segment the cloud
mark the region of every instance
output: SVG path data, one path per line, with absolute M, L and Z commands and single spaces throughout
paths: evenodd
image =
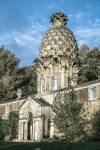
M 83 18 L 86 14 L 83 12 L 79 12 L 77 13 L 69 13 L 69 15 L 68 15 L 70 19 L 74 20 L 79 19 L 81 18 L 82 20 L 82 16 Z
M 52 3 L 48 5 L 49 10 L 55 9 L 57 7 L 57 3 Z
M 79 46 L 81 46 L 83 44 L 88 44 L 90 47 L 95 46 L 93 47 L 98 46 L 100 45 L 100 27 L 96 28 L 82 28 L 74 30 L 74 32 L 77 38 Z
M 76 14 L 75 17 L 76 19 L 80 19 L 80 18 L 84 17 L 85 14 L 81 12 L 80 12 Z
M 72 22 L 70 23 L 75 25 L 72 27 L 72 31 L 73 30 L 75 35 L 78 42 L 79 47 L 84 44 L 86 44 L 91 47 L 100 46 L 100 18 L 98 18 L 94 15 L 92 11 L 91 12 L 87 14 L 87 12 L 80 12 L 72 14 L 73 13 L 69 14 L 69 18 L 71 19 L 68 19 Z
M 16 30 L 9 32 L 10 31 L 6 32 L 3 32 L 0 36 L 0 45 L 3 45 L 8 48 L 12 50 L 11 51 L 15 53 L 21 60 L 22 58 L 22 65 L 25 64 L 23 65 L 28 65 L 31 64 L 34 58 L 37 57 L 39 50 L 39 45 L 40 45 L 43 33 L 47 30 L 47 26 L 45 22 L 45 20 L 43 21 L 41 25 L 38 21 L 35 21 L 31 16 L 31 22 L 29 18 L 28 19 L 28 24 L 27 28 L 21 28 L 19 32 L 19 30 L 14 31 Z M 28 63 L 29 61 L 29 64 Z
M 2 43 L 7 45 L 8 43 L 8 45 L 12 43 L 13 42 L 14 42 L 21 47 L 27 47 L 25 46 L 30 47 L 31 47 L 31 46 L 39 44 L 41 40 L 42 36 L 41 36 L 42 34 L 45 30 L 44 25 L 42 25 L 37 23 L 35 24 L 34 22 L 34 25 L 32 25 L 26 28 L 24 28 L 19 31 L 5 32 L 1 34 L 0 39 L 0 44 L 2 44 Z
M 69 20 L 73 23 L 75 23 L 73 24 L 79 26 L 85 24 L 83 25 L 88 24 L 88 26 L 90 22 L 94 21 L 95 22 L 97 18 L 96 17 L 93 12 L 93 11 L 90 10 L 87 14 L 87 11 L 83 11 L 85 12 L 81 11 L 73 13 L 69 13 Z M 99 19 L 99 18 L 98 17 L 98 19 Z

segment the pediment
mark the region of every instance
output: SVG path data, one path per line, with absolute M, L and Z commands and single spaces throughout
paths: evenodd
M 29 113 L 33 113 L 32 114 L 34 117 L 43 115 L 41 113 L 41 105 L 37 102 L 35 102 L 37 101 L 31 98 L 28 98 L 22 105 L 19 109 L 19 118 L 27 118 Z

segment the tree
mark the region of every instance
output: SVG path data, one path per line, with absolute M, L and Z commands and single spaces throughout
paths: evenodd
M 18 133 L 18 126 L 19 114 L 16 112 L 10 112 L 9 117 L 9 123 L 10 131 L 11 139 L 13 139 L 17 137 Z
M 95 80 L 100 79 L 100 50 L 98 48 L 94 48 L 92 49 L 88 52 L 83 60 L 81 72 L 79 75 L 79 83 L 82 83 L 91 81 Z
M 23 95 L 26 96 L 33 94 L 35 94 L 37 91 L 37 76 L 34 70 L 34 66 L 28 66 L 30 67 L 19 68 L 17 74 L 17 81 L 19 88 L 21 88 Z
M 83 60 L 86 56 L 87 54 L 90 50 L 90 48 L 86 45 L 85 44 L 83 45 L 79 48 L 79 54 L 81 59 Z
M 97 140 L 100 141 L 100 111 L 97 111 L 92 118 L 91 122 L 92 126 L 92 138 L 93 140 Z
M 5 140 L 6 136 L 8 136 L 8 139 L 7 140 L 11 138 L 12 139 L 16 138 L 18 134 L 18 122 L 19 116 L 17 112 L 10 112 L 9 117 L 7 120 L 4 120 L 0 119 L 0 140 L 3 140 L 1 141 Z
M 23 95 L 23 96 L 27 96 L 27 95 L 36 93 L 36 85 L 37 77 L 33 66 L 21 68 L 19 68 L 19 62 L 20 62 L 18 58 L 16 58 L 14 54 L 13 54 L 9 51 L 3 47 L 1 48 L 0 49 L 0 102 L 8 101 L 13 99 L 17 97 L 16 93 L 17 93 L 18 88 L 22 89 Z
M 19 59 L 15 57 L 16 56 L 9 51 L 3 47 L 1 48 L 0 49 L 0 101 L 7 101 L 9 99 L 13 99 L 16 95 L 16 75 L 19 62 Z
M 54 123 L 56 127 L 57 128 L 59 133 L 63 133 L 62 134 L 67 141 L 70 142 L 74 141 L 78 141 L 79 139 L 82 140 L 85 135 L 85 130 L 86 122 L 85 113 L 83 108 L 83 104 L 79 103 L 78 104 L 75 100 L 74 91 L 73 93 L 73 88 L 71 87 L 69 87 L 64 94 L 58 93 L 56 97 L 55 98 L 53 106 L 54 116 Z
M 4 120 L 0 119 L 0 141 L 3 141 L 7 135 L 8 136 L 10 134 L 10 130 L 9 121 L 8 120 Z

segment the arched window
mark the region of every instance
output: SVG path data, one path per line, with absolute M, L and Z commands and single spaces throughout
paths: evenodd
M 45 80 L 43 79 L 41 79 L 41 93 L 44 93 L 45 91 Z
M 60 88 L 61 83 L 60 80 L 60 76 L 56 75 L 55 75 L 53 76 L 52 77 L 52 90 L 56 90 Z

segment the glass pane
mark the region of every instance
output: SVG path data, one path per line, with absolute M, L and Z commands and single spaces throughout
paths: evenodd
M 90 99 L 93 100 L 91 99 L 96 99 L 96 87 L 94 87 L 90 89 Z
M 45 82 L 42 78 L 41 83 L 41 93 L 45 92 Z

